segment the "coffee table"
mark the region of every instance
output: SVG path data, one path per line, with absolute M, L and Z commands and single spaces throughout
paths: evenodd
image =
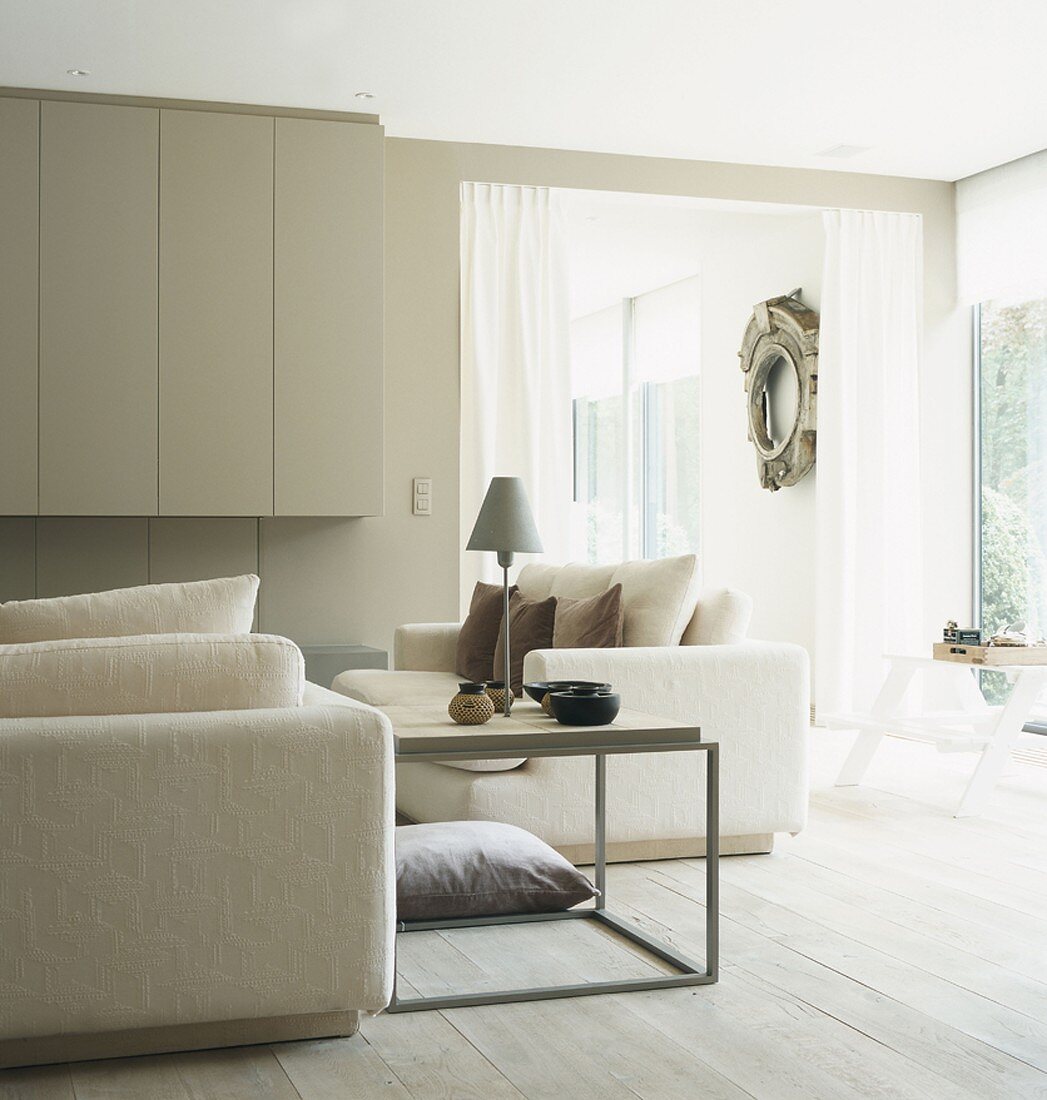
M 397 922 L 397 935 L 419 931 L 565 920 L 593 920 L 673 966 L 679 973 L 632 979 L 424 997 L 399 998 L 395 982 L 389 1012 L 419 1011 L 707 984 L 718 981 L 718 743 L 701 740 L 700 728 L 624 709 L 610 725 L 591 727 L 562 726 L 529 701 L 517 701 L 511 717 L 497 716 L 483 726 L 471 727 L 453 725 L 442 707 L 383 707 L 393 724 L 395 762 L 407 763 L 550 756 L 593 756 L 595 763 L 595 885 L 600 892 L 593 906 L 548 913 Z M 606 873 L 606 757 L 619 753 L 699 751 L 706 754 L 706 950 L 703 966 L 607 910 Z

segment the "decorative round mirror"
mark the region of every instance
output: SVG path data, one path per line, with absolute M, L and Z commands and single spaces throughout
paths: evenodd
M 815 462 L 818 334 L 818 315 L 798 300 L 796 291 L 789 295 L 771 299 L 756 306 L 746 328 L 739 354 L 748 400 L 748 436 L 756 450 L 760 485 L 772 491 L 795 484 L 805 476 Z

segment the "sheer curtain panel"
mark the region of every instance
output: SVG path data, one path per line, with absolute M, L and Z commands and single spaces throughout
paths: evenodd
M 922 307 L 922 222 L 918 215 L 831 210 L 824 215 L 826 235 L 819 362 L 817 492 L 817 588 L 815 686 L 816 710 L 820 717 L 868 708 L 884 678 L 884 653 L 926 653 L 930 640 L 922 635 L 922 539 L 919 463 L 919 373 Z
M 568 279 L 564 219 L 555 194 L 546 188 L 464 183 L 461 192 L 461 407 L 460 546 L 464 548 L 492 475 L 517 475 L 524 481 L 548 560 L 565 562 L 569 555 L 569 520 L 572 491 L 572 437 Z M 477 580 L 501 582 L 494 555 L 466 552 L 462 549 L 460 594 L 464 610 Z

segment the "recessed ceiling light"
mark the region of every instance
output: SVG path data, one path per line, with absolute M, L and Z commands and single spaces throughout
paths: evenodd
M 67 74 L 76 77 L 84 77 L 90 75 L 90 71 L 77 68 L 66 69 Z
M 360 99 L 369 100 L 375 98 L 375 94 L 371 92 L 367 91 L 360 91 L 355 94 L 355 98 Z
M 839 144 L 823 150 L 815 154 L 816 156 L 843 159 L 847 159 L 868 151 L 873 147 L 869 146 L 864 146 L 848 144 Z

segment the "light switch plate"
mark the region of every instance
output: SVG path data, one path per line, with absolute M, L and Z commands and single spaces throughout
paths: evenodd
M 432 515 L 432 478 L 418 477 L 413 479 L 413 514 L 427 516 Z

